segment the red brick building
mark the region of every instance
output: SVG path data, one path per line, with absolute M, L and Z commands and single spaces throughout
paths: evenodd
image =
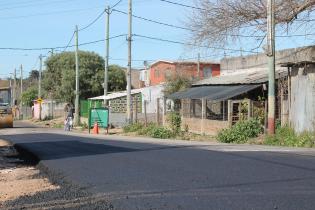
M 187 62 L 189 61 L 180 62 L 164 61 L 160 60 L 152 64 L 150 68 L 150 85 L 157 85 L 166 82 L 167 78 L 177 77 L 176 76 L 176 75 L 180 75 L 193 79 L 197 79 L 198 77 L 198 66 L 197 62 Z M 199 78 L 202 79 L 217 76 L 221 75 L 220 74 L 220 64 L 216 63 L 204 62 L 200 62 L 200 67 Z

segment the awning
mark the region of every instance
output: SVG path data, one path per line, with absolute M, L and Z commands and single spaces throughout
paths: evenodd
M 208 86 L 194 87 L 189 89 L 185 91 L 177 92 L 168 96 L 168 98 L 175 99 L 198 99 L 205 98 L 209 100 L 220 101 L 226 100 L 231 98 L 242 94 L 257 88 L 261 86 L 262 85 L 236 85 L 234 86 Z

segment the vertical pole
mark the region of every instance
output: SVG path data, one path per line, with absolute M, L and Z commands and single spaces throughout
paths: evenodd
M 159 122 L 160 108 L 160 98 L 156 98 L 158 99 L 155 101 L 157 101 L 156 108 L 156 122 L 159 126 Z
M 38 89 L 38 98 L 41 98 L 41 84 L 42 70 L 42 56 L 40 53 L 39 60 L 39 66 L 40 64 L 39 69 L 39 74 Z
M 198 53 L 198 57 L 197 68 L 197 79 L 200 80 L 200 53 Z
M 129 23 L 128 32 L 128 59 L 127 78 L 127 123 L 132 123 L 131 114 L 132 105 L 131 102 L 131 51 L 132 33 L 132 0 L 128 0 L 129 9 L 128 12 Z
M 146 110 L 147 105 L 147 101 L 145 99 L 144 101 L 144 110 L 145 124 L 146 128 L 147 126 L 147 108 Z
M 13 99 L 12 88 L 12 79 L 11 75 L 9 80 L 10 92 L 10 96 L 11 102 L 10 100 L 11 107 L 13 104 L 12 99 L 13 101 L 12 97 Z
M 231 127 L 233 123 L 232 120 L 233 122 L 232 117 L 233 113 L 232 100 L 228 100 L 228 123 L 230 127 Z
M 163 99 L 163 105 L 162 109 L 163 111 L 162 112 L 163 126 L 166 126 L 166 98 L 164 95 L 162 99 Z
M 16 98 L 16 69 L 14 69 L 14 77 L 13 92 L 13 106 L 17 105 L 15 104 Z
M 107 102 L 105 98 L 107 94 L 108 90 L 108 79 L 109 61 L 109 25 L 110 11 L 110 7 L 108 6 L 106 10 L 106 36 L 105 34 L 106 40 L 106 49 L 105 62 L 105 66 L 104 83 L 104 106 L 107 106 Z
M 75 47 L 75 54 L 76 74 L 76 87 L 75 96 L 76 94 L 75 101 L 75 124 L 77 127 L 80 123 L 79 106 L 79 65 L 78 50 L 79 52 L 78 45 L 78 27 L 77 24 L 75 28 L 76 32 Z
M 21 63 L 20 68 L 20 78 L 21 76 L 20 81 L 20 117 L 23 118 L 22 109 L 22 105 L 23 105 L 22 101 L 23 87 L 23 67 Z
M 275 0 L 268 0 L 267 5 L 267 27 L 268 37 L 267 35 L 268 41 L 267 39 L 268 45 L 268 53 L 267 51 L 268 59 L 269 76 L 268 89 L 268 133 L 272 135 L 273 134 L 275 133 L 275 19 L 274 15 L 275 9 Z
M 39 74 L 38 89 L 38 98 L 41 98 L 41 88 L 42 72 L 42 59 L 43 57 L 41 53 L 39 57 L 39 63 L 40 61 L 39 65 L 40 65 L 39 70 Z M 39 106 L 39 120 L 41 120 L 42 105 L 40 101 Z
M 201 134 L 204 134 L 205 132 L 205 125 L 204 127 L 206 116 L 206 110 L 207 102 L 206 98 L 202 98 L 201 100 L 202 104 L 202 108 L 201 123 Z

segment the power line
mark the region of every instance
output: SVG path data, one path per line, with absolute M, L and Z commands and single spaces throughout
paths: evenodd
M 73 47 L 76 45 L 69 45 L 67 46 L 63 46 L 51 47 L 33 48 L 27 48 L 9 47 L 1 47 L 0 50 L 9 50 L 26 51 L 35 51 L 48 50 L 55 49 L 53 50 L 60 49 L 64 49 L 66 47 Z M 83 46 L 97 43 L 106 41 L 104 40 L 106 39 L 102 39 L 98 40 L 87 42 L 82 43 L 77 46 Z M 121 34 L 109 38 L 109 39 L 113 39 L 118 38 L 124 36 L 126 36 L 126 34 Z
M 211 49 L 223 50 L 230 51 L 235 51 L 240 52 L 240 51 L 244 52 L 253 53 L 258 53 L 253 51 L 248 50 L 244 50 L 232 49 L 226 48 L 214 47 L 203 45 L 198 45 L 194 44 L 186 43 L 179 41 L 177 41 L 165 39 L 154 37 L 142 35 L 137 34 L 133 34 L 133 36 L 138 37 L 154 40 L 158 41 L 171 43 L 178 44 L 188 45 L 197 47 L 201 47 Z
M 74 37 L 75 33 L 74 31 L 68 43 L 65 48 L 64 48 L 62 52 L 65 52 L 67 48 L 68 48 Z
M 160 0 L 160 1 L 175 5 L 176 5 L 188 8 L 201 10 L 206 11 L 208 10 L 203 8 L 202 8 L 189 5 L 176 2 L 165 0 Z
M 82 31 L 90 27 L 91 26 L 101 18 L 106 11 L 107 10 L 103 10 L 93 21 L 84 27 L 78 30 L 81 31 Z
M 191 31 L 198 31 L 200 30 L 195 30 L 188 28 L 171 24 L 166 23 L 154 20 L 139 16 L 135 15 L 132 15 L 133 17 L 149 22 L 174 28 L 186 30 Z M 221 34 L 223 35 L 235 37 L 255 38 L 263 38 L 266 36 L 264 35 L 250 35 L 232 34 Z M 289 37 L 300 37 L 311 35 L 315 35 L 315 34 L 299 34 L 295 35 L 279 35 L 275 37 L 279 37 L 282 38 Z M 128 15 L 128 13 L 120 10 L 114 9 L 112 11 L 120 13 L 126 15 Z
M 114 4 L 111 8 L 112 9 L 119 5 L 123 0 L 120 0 Z

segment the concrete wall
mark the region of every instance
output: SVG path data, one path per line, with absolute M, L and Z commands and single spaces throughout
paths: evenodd
M 302 132 L 306 130 L 309 131 L 315 131 L 315 65 L 310 65 L 304 68 L 295 68 L 292 70 L 291 89 L 291 105 L 290 112 L 289 116 L 290 124 L 298 133 Z
M 54 101 L 46 101 L 46 100 L 42 103 L 41 110 L 41 119 L 49 118 L 54 117 L 52 118 L 64 117 L 64 111 L 65 103 L 58 103 Z M 39 112 L 40 108 L 39 103 L 35 103 L 34 106 L 34 119 L 39 119 Z
M 189 132 L 200 134 L 202 134 L 203 133 L 202 128 L 204 129 L 204 134 L 211 135 L 217 135 L 220 130 L 224 129 L 229 127 L 228 121 L 224 121 L 210 120 L 204 119 L 204 120 L 196 118 L 182 118 L 182 125 L 184 130 L 186 125 L 187 127 L 188 125 Z
M 225 58 L 221 60 L 221 74 L 223 75 L 240 71 L 245 70 L 250 71 L 250 68 L 267 68 L 267 58 L 266 54 L 261 53 L 259 54 L 239 57 Z M 294 62 L 294 63 L 304 61 L 315 61 L 315 46 L 311 46 L 309 47 L 297 48 L 284 50 L 280 51 L 277 51 L 276 56 L 276 63 L 279 67 L 281 63 Z

